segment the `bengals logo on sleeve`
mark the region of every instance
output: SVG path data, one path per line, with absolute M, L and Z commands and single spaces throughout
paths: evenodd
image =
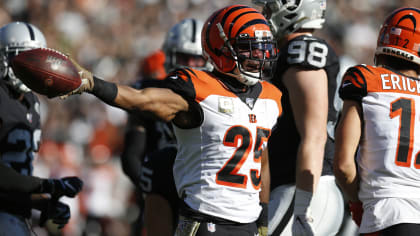
M 367 66 L 363 65 L 357 65 L 359 66 L 352 67 L 347 70 L 343 78 L 342 83 L 339 89 L 339 95 L 343 100 L 348 99 L 352 100 L 361 101 L 362 98 L 367 95 L 367 85 L 366 74 L 374 74 Z

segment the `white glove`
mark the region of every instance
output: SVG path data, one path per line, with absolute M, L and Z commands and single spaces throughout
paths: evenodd
M 294 212 L 294 216 L 292 228 L 292 236 L 314 236 L 316 233 L 313 225 L 314 221 L 311 214 L 310 205 L 312 199 L 313 193 L 302 190 L 303 189 L 296 188 L 295 197 Z

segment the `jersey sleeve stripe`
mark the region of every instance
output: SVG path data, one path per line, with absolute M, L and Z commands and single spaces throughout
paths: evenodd
M 366 68 L 369 72 L 370 71 L 369 69 L 365 67 L 356 66 L 348 69 L 345 74 L 343 78 L 343 79 L 339 92 L 340 97 L 344 100 L 348 99 L 349 100 L 354 100 L 359 102 L 361 101 L 363 97 L 367 95 L 367 82 L 366 78 L 361 70 L 362 68 Z
M 193 70 L 189 68 L 186 68 L 182 70 L 187 71 L 192 74 L 196 77 L 197 77 L 197 75 Z
M 342 80 L 350 79 L 353 84 L 358 87 L 364 89 L 362 90 L 366 90 L 367 86 L 366 79 L 362 72 L 359 68 L 355 67 L 348 69 L 348 73 L 345 73 L 351 78 L 347 78 L 347 76 Z
M 178 73 L 177 71 L 179 77 L 183 79 L 184 81 L 188 82 L 192 80 L 191 78 L 190 71 L 191 70 L 185 69 L 181 68 L 183 69 L 178 69 Z M 183 73 L 180 73 L 181 72 Z

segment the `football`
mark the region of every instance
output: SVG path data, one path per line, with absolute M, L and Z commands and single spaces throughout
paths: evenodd
M 69 93 L 81 85 L 81 79 L 76 68 L 67 56 L 55 50 L 47 48 L 39 48 L 21 52 L 11 60 L 11 66 L 15 75 L 27 86 L 34 91 L 51 98 Z

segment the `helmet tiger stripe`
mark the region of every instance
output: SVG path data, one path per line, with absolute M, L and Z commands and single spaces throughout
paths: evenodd
M 251 39 L 260 39 L 264 38 L 268 40 L 274 40 L 268 24 L 264 16 L 255 9 L 245 5 L 232 5 L 221 9 L 212 14 L 205 23 L 202 32 L 202 38 L 203 54 L 214 66 L 219 71 L 227 73 L 231 72 L 235 69 L 238 55 L 233 48 L 236 42 L 240 39 L 247 37 Z
M 386 19 L 381 27 L 377 42 L 377 46 L 375 56 L 380 55 L 388 55 L 400 58 L 420 65 L 420 9 L 416 8 L 399 8 L 391 13 Z

